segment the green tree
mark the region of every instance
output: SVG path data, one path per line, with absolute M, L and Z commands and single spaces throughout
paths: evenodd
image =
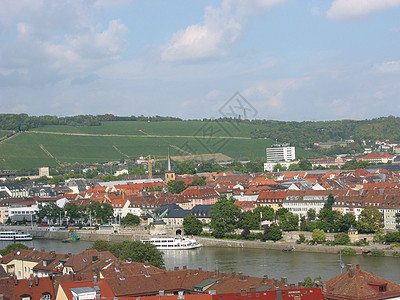
M 289 212 L 288 209 L 284 208 L 283 208 L 282 207 L 278 209 L 275 214 L 275 219 L 278 220 L 288 212 Z
M 255 213 L 255 212 L 250 211 L 246 211 L 242 213 L 240 213 L 240 214 L 238 226 L 240 228 L 248 228 L 254 230 L 256 230 L 260 228 L 260 215 Z
M 345 213 L 347 214 L 340 216 L 337 222 L 338 230 L 340 232 L 346 232 L 350 229 L 349 228 L 356 225 L 356 220 L 355 216 L 349 213 Z
M 382 214 L 380 213 L 378 209 L 371 207 L 367 207 L 362 211 L 360 215 L 357 223 L 356 226 L 359 231 L 363 233 L 372 233 L 378 230 L 379 229 L 384 227 L 383 218 Z
M 81 220 L 86 217 L 86 213 L 87 207 L 85 206 L 79 206 L 73 203 L 67 203 L 64 208 L 66 215 L 71 223 L 71 221 Z
M 36 214 L 38 218 L 38 219 L 40 223 L 45 217 L 50 221 L 54 223 L 58 220 L 59 220 L 61 216 L 64 216 L 64 213 L 62 209 L 55 204 L 53 203 L 48 203 L 50 204 L 41 205 L 40 204 L 39 209 Z
M 323 208 L 327 209 L 332 210 L 332 205 L 333 205 L 335 201 L 335 196 L 334 198 L 333 194 L 329 194 L 327 201 L 324 206 Z
M 338 220 L 340 219 L 341 215 L 338 211 L 334 211 L 330 209 L 326 208 L 322 208 L 318 216 L 319 221 L 318 219 L 316 226 L 320 229 L 324 230 L 326 232 L 337 232 L 338 230 Z
M 110 204 L 106 203 L 105 202 L 101 203 L 97 201 L 91 201 L 89 205 L 88 209 L 91 214 L 91 217 L 98 221 L 105 223 L 112 219 L 113 217 L 113 212 L 114 214 L 113 208 Z
M 334 235 L 334 238 L 335 244 L 340 245 L 345 245 L 349 243 L 350 243 L 350 239 L 347 233 L 342 232 Z
M 280 219 L 279 224 L 283 231 L 293 231 L 298 230 L 299 217 L 290 212 L 286 212 Z
M 303 169 L 298 165 L 300 164 L 291 164 L 288 169 L 288 171 L 300 171 Z
M 131 214 L 133 213 L 128 213 L 126 216 L 121 219 L 121 224 L 125 226 L 135 226 L 140 225 L 141 221 L 140 217 L 136 215 Z
M 165 268 L 163 254 L 160 250 L 157 250 L 155 246 L 149 243 L 144 243 L 137 241 L 126 241 L 114 243 L 110 243 L 97 241 L 93 244 L 92 248 L 101 251 L 109 251 L 120 260 L 126 260 L 131 259 L 135 262 L 139 262 L 143 263 L 147 261 L 152 265 L 159 268 Z
M 274 172 L 280 172 L 288 170 L 285 168 L 285 167 L 278 163 L 278 164 L 274 166 L 273 171 Z
M 202 222 L 196 218 L 196 217 L 191 214 L 189 214 L 189 215 L 185 217 L 183 221 L 184 233 L 187 235 L 199 235 L 201 234 L 203 229 L 202 224 Z
M 245 227 L 241 233 L 241 235 L 244 239 L 248 239 L 250 235 L 250 229 L 247 227 Z
M 278 226 L 274 225 L 273 225 L 271 229 L 271 230 L 266 233 L 266 239 L 268 240 L 277 241 L 281 239 L 282 239 L 282 232 L 280 228 Z
M 225 234 L 233 231 L 237 226 L 239 220 L 240 212 L 240 208 L 236 205 L 235 205 L 233 201 L 229 200 L 224 197 L 214 204 L 211 209 L 211 217 L 210 228 L 214 236 L 218 238 L 224 237 Z
M 307 211 L 307 219 L 308 221 L 312 221 L 316 219 L 316 210 L 311 208 Z
M 171 180 L 166 184 L 167 191 L 173 194 L 179 194 L 186 189 L 186 186 L 184 182 L 183 181 L 179 181 Z
M 306 288 L 314 288 L 314 286 L 315 286 L 313 281 L 312 278 L 308 276 L 309 277 L 304 278 L 304 280 L 303 287 Z
M 263 221 L 267 220 L 272 221 L 274 220 L 274 209 L 268 206 L 258 206 L 254 211 L 255 214 L 259 217 L 261 221 Z
M 19 249 L 21 249 L 25 250 L 29 249 L 28 246 L 25 245 L 20 243 L 15 243 L 17 244 L 11 244 L 7 245 L 4 249 L 0 250 L 0 255 L 4 256 L 8 254 L 12 251 Z
M 303 170 L 312 170 L 312 163 L 311 165 L 310 161 L 306 160 L 301 160 L 299 164 L 300 168 Z
M 315 229 L 313 232 L 312 237 L 313 241 L 317 242 L 318 243 L 319 243 L 323 242 L 326 238 L 326 236 L 323 230 L 319 229 Z

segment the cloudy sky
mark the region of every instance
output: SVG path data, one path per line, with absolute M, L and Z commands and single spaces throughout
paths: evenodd
M 238 91 L 257 111 L 257 118 L 291 120 L 361 119 L 400 114 L 400 0 L 194 0 L 0 0 L 0 113 L 47 114 L 61 116 L 69 115 L 113 113 L 117 115 L 170 115 L 185 118 L 220 117 L 219 109 Z

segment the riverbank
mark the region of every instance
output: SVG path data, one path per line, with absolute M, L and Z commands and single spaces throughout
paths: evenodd
M 293 241 L 289 242 L 282 241 L 274 242 L 269 241 L 265 242 L 257 241 L 235 240 L 216 239 L 211 237 L 195 237 L 204 247 L 237 248 L 261 249 L 274 250 L 288 250 L 298 252 L 320 253 L 335 254 L 339 253 L 341 249 L 350 248 L 354 249 L 357 255 L 362 255 L 363 251 L 367 250 L 378 249 L 382 250 L 385 256 L 393 256 L 393 252 L 397 250 L 390 249 L 390 246 L 380 245 L 375 245 L 363 247 L 349 246 L 335 246 L 317 245 L 297 244 Z M 81 240 L 88 241 L 104 240 L 110 242 L 133 241 L 137 241 L 151 237 L 151 235 L 137 232 L 134 234 L 126 232 L 126 233 L 103 232 L 99 231 L 77 230 L 75 234 L 79 235 Z M 68 231 L 64 230 L 57 231 L 35 230 L 27 230 L 36 238 L 54 240 L 61 240 L 67 238 L 69 235 Z

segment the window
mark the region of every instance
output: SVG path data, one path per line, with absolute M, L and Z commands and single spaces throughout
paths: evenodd
M 41 299 L 42 300 L 51 300 L 51 294 L 49 293 L 43 293 Z
M 21 296 L 21 300 L 31 300 L 31 299 L 30 295 L 25 294 Z

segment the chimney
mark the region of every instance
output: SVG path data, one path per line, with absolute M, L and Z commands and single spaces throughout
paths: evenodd
M 298 287 L 299 289 L 303 288 L 303 282 L 301 281 L 298 282 Z
M 39 277 L 36 276 L 35 279 L 35 285 L 38 286 L 39 284 Z
M 75 274 L 71 271 L 69 272 L 70 278 L 71 281 L 75 281 Z
M 281 281 L 285 286 L 288 284 L 287 279 L 287 277 L 283 277 L 282 276 Z
M 16 276 L 14 278 L 14 283 L 17 287 L 18 283 L 18 280 Z
M 187 268 L 187 266 L 185 265 L 181 268 L 184 270 L 188 269 Z
M 347 267 L 348 272 L 348 276 L 349 278 L 353 278 L 355 274 L 355 271 L 352 264 L 348 264 Z
M 232 272 L 232 277 L 233 279 L 236 275 L 236 272 Z
M 358 263 L 356 266 L 356 269 L 360 270 L 360 265 Z
M 182 291 L 178 291 L 178 299 L 185 299 L 184 292 Z
M 247 277 L 245 275 L 241 274 L 239 276 L 239 281 L 246 281 Z
M 276 300 L 282 300 L 282 290 L 281 289 L 277 289 L 276 292 Z
M 199 267 L 198 270 L 201 271 L 202 271 L 202 267 Z
M 244 296 L 246 295 L 246 290 L 245 289 L 241 289 L 241 295 Z
M 296 288 L 295 284 L 290 284 L 290 289 L 296 289 Z
M 93 283 L 96 284 L 98 283 L 97 277 L 95 274 L 93 277 Z
M 174 269 L 174 271 L 178 271 L 179 269 L 179 267 L 175 266 Z
M 267 283 L 268 279 L 268 275 L 264 275 L 264 276 L 262 280 L 263 285 L 265 283 Z
M 256 291 L 256 287 L 252 286 L 254 287 L 250 287 L 250 292 L 255 292 Z
M 277 288 L 279 288 L 279 281 L 275 279 L 274 280 L 274 286 Z

